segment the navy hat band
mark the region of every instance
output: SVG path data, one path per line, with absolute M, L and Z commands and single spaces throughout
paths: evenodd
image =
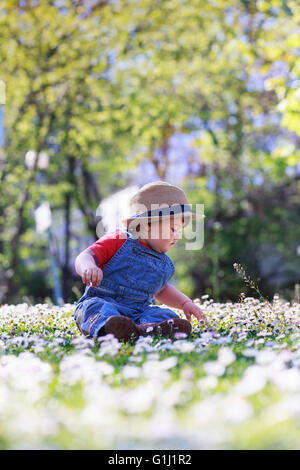
M 192 209 L 190 205 L 188 204 L 178 204 L 170 206 L 147 211 L 143 213 L 134 215 L 130 217 L 130 219 L 143 217 L 144 218 L 171 216 L 172 215 L 183 214 L 192 215 Z

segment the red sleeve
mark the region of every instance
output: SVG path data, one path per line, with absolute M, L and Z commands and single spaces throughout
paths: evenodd
M 122 246 L 126 239 L 125 233 L 120 230 L 116 230 L 105 235 L 99 239 L 93 244 L 87 248 L 93 256 L 97 266 L 103 268 L 104 266 L 112 257 L 119 249 Z

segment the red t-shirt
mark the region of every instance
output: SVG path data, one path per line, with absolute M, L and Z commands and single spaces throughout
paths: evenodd
M 126 240 L 126 234 L 119 229 L 112 232 L 108 233 L 96 241 L 95 243 L 88 247 L 98 267 L 103 268 L 112 257 L 121 247 Z M 145 244 L 139 240 L 139 243 L 149 248 L 152 248 Z

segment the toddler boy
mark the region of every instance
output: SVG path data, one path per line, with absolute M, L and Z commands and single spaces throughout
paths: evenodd
M 111 333 L 120 340 L 128 341 L 149 334 L 180 337 L 191 334 L 191 315 L 205 322 L 205 317 L 200 308 L 168 282 L 173 275 L 175 270 L 173 263 L 166 253 L 181 237 L 182 228 L 193 218 L 200 217 L 193 213 L 183 190 L 178 187 L 161 181 L 144 185 L 132 198 L 130 205 L 133 215 L 122 222 L 126 228 L 109 233 L 102 237 L 96 242 L 77 256 L 74 267 L 86 286 L 84 294 L 78 302 L 74 315 L 79 330 L 85 335 L 95 337 Z M 153 305 L 154 297 L 160 302 L 170 307 L 182 309 L 187 319 L 182 319 L 171 309 Z

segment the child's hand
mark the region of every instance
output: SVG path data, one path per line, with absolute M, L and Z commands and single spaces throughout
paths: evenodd
M 199 322 L 200 321 L 204 322 L 204 324 L 207 324 L 207 320 L 204 314 L 200 308 L 195 304 L 191 301 L 189 301 L 184 303 L 183 308 L 184 313 L 188 321 L 191 321 L 191 315 L 195 316 Z
M 82 282 L 87 285 L 91 284 L 89 283 L 91 282 L 93 287 L 98 286 L 99 286 L 101 282 L 103 277 L 103 273 L 101 269 L 95 266 L 95 267 L 88 268 L 83 271 L 82 276 Z

